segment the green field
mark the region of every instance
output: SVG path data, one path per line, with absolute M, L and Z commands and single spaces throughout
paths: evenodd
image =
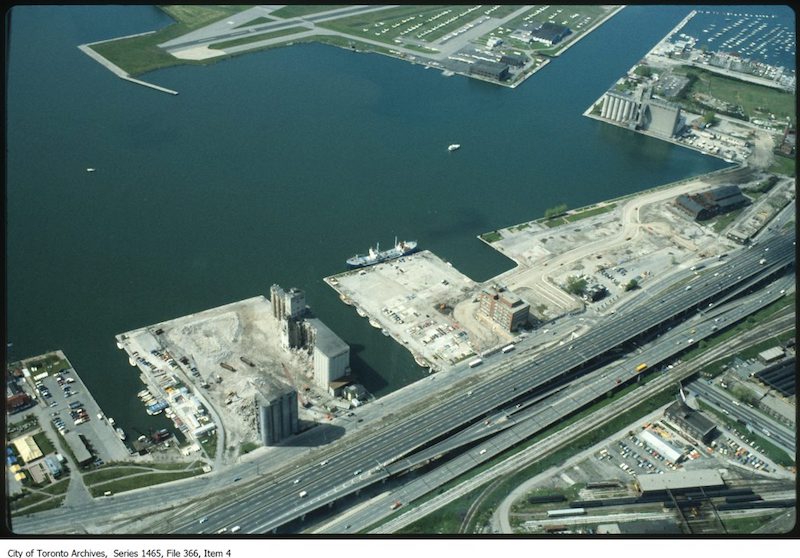
M 732 104 L 741 106 L 750 119 L 767 119 L 772 113 L 778 121 L 785 122 L 788 116 L 792 122 L 796 122 L 796 98 L 793 94 L 768 87 L 730 78 L 696 68 L 682 67 L 674 72 L 697 76 L 697 80 L 688 88 L 686 95 L 686 100 L 680 102 L 696 113 L 704 111 L 690 100 L 693 93 L 703 93 Z
M 288 5 L 270 13 L 270 15 L 275 18 L 288 19 L 297 17 L 301 17 L 306 15 L 329 11 L 333 9 L 337 9 L 347 7 L 347 5 Z
M 169 482 L 202 474 L 202 468 L 197 468 L 187 471 L 182 471 L 139 474 L 87 487 L 94 498 L 102 495 L 107 491 L 114 493 L 122 492 L 148 486 Z
M 292 27 L 268 33 L 258 34 L 237 39 L 210 44 L 209 47 L 213 49 L 218 49 L 222 50 L 226 48 L 254 43 L 282 36 L 290 35 L 303 32 L 308 30 L 308 28 L 299 26 Z M 270 47 L 259 47 L 259 49 L 264 48 L 272 48 Z

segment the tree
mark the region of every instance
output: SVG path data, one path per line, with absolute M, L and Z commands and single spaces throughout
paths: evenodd
M 586 279 L 581 278 L 577 276 L 571 276 L 567 278 L 566 289 L 568 293 L 578 296 L 582 296 L 585 292 L 587 285 Z
M 718 121 L 714 112 L 709 110 L 705 111 L 702 118 L 704 123 L 709 126 L 714 124 Z
M 563 203 L 546 210 L 544 216 L 547 219 L 551 219 L 564 213 L 567 209 L 567 204 Z
M 639 288 L 639 284 L 637 279 L 634 278 L 629 281 L 624 287 L 624 291 L 631 291 L 636 289 Z

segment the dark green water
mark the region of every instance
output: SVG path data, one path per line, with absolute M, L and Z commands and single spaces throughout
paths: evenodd
M 351 345 L 353 370 L 371 391 L 383 395 L 422 376 L 409 353 L 371 327 L 321 281 L 324 276 L 344 270 L 344 259 L 378 241 L 387 247 L 395 236 L 416 240 L 477 281 L 484 280 L 510 267 L 511 262 L 477 241 L 476 234 L 541 216 L 546 208 L 564 202 L 573 208 L 723 167 L 720 161 L 581 117 L 581 113 L 688 12 L 688 7 L 629 7 L 514 91 L 451 76 L 382 56 L 358 54 L 322 45 L 303 45 L 243 56 L 210 66 L 169 68 L 143 78 L 181 92 L 176 97 L 121 81 L 77 49 L 78 44 L 161 28 L 170 22 L 157 9 L 145 6 L 13 7 L 11 23 L 7 107 L 7 331 L 14 359 L 62 348 L 105 409 L 126 427 L 148 428 L 160 420 L 147 417 L 134 395 L 142 386 L 113 337 L 117 333 L 268 292 L 271 283 L 304 288 L 314 312 Z M 454 141 L 464 146 L 455 154 L 444 149 Z

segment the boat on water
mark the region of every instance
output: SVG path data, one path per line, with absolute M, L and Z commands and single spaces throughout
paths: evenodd
M 457 150 L 461 147 L 460 144 L 450 144 L 448 147 L 448 151 L 452 152 L 453 151 Z
M 360 317 L 366 317 L 367 315 L 365 311 L 360 308 L 357 307 L 356 309 L 357 313 Z
M 126 438 L 126 436 L 124 432 L 121 428 L 117 427 L 115 430 L 116 433 L 120 440 L 124 441 Z
M 402 241 L 398 242 L 396 238 L 394 248 L 384 251 L 380 251 L 379 243 L 374 249 L 371 247 L 366 255 L 356 255 L 346 260 L 347 265 L 352 269 L 364 267 L 394 259 L 413 253 L 417 248 L 417 241 Z
M 96 169 L 94 168 L 86 168 L 86 172 L 93 173 L 91 172 L 95 172 Z

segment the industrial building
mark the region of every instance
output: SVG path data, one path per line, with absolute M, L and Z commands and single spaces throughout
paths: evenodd
M 324 389 L 328 389 L 330 382 L 337 380 L 348 374 L 350 369 L 349 362 L 349 346 L 323 323 L 317 319 L 308 319 L 304 322 L 308 325 L 309 339 L 309 345 L 313 346 L 313 356 L 314 378 L 315 384 Z
M 79 466 L 85 465 L 91 462 L 93 458 L 91 453 L 86 445 L 85 439 L 75 431 L 69 431 L 63 436 L 68 445 Z
M 509 78 L 509 65 L 498 62 L 484 61 L 479 61 L 469 65 L 469 74 L 490 79 L 497 81 L 503 81 Z
M 793 356 L 781 361 L 773 364 L 756 373 L 755 376 L 761 382 L 778 391 L 785 397 L 793 397 L 796 392 L 796 366 L 795 357 Z
M 638 116 L 639 106 L 636 99 L 632 96 L 625 93 L 614 91 L 607 91 L 603 97 L 601 112 L 602 117 L 618 123 L 626 125 L 637 120 Z
M 661 455 L 669 462 L 674 463 L 678 463 L 685 457 L 685 453 L 679 450 L 649 430 L 643 430 L 639 435 L 642 440 L 643 441 Z
M 513 67 L 523 67 L 527 64 L 529 60 L 526 56 L 522 55 L 507 54 L 503 54 L 500 59 L 500 64 L 506 64 Z
M 674 403 L 665 409 L 664 415 L 667 420 L 676 426 L 690 437 L 700 442 L 707 444 L 716 437 L 718 433 L 715 424 L 703 415 L 679 400 Z
M 647 102 L 643 103 L 642 113 L 639 122 L 639 128 L 664 137 L 673 137 L 680 128 L 680 107 L 676 104 L 659 99 L 651 98 Z
M 297 392 L 290 386 L 274 379 L 262 378 L 252 383 L 256 389 L 255 402 L 257 410 L 257 425 L 259 438 L 263 445 L 273 445 L 278 443 L 299 431 L 298 410 L 298 401 Z
M 725 484 L 717 470 L 694 470 L 692 471 L 683 471 L 670 473 L 639 475 L 636 480 L 640 491 L 643 495 L 664 493 L 668 492 L 677 493 L 700 489 L 723 488 Z
M 550 22 L 545 22 L 532 27 L 530 36 L 532 41 L 539 42 L 548 46 L 552 46 L 559 43 L 569 35 L 571 31 L 568 27 Z
M 270 291 L 270 299 L 273 310 L 273 314 L 276 319 L 292 318 L 295 319 L 301 318 L 306 312 L 306 304 L 304 291 L 294 288 L 284 291 L 278 284 L 272 284 Z
M 480 297 L 479 313 L 487 317 L 508 331 L 514 331 L 528 322 L 530 306 L 515 294 L 505 288 L 492 286 L 482 290 Z
M 603 97 L 601 111 L 601 117 L 630 128 L 646 131 L 664 137 L 672 137 L 681 129 L 681 113 L 679 105 L 653 97 L 651 88 L 640 87 L 632 94 L 615 91 L 608 91 Z
M 785 351 L 780 346 L 776 346 L 761 352 L 757 354 L 758 360 L 764 364 L 771 363 L 785 356 Z
M 701 193 L 689 195 L 681 195 L 676 198 L 675 205 L 698 221 L 707 220 L 717 215 L 726 213 L 746 205 L 750 201 L 741 192 L 738 186 L 732 185 L 725 185 Z

